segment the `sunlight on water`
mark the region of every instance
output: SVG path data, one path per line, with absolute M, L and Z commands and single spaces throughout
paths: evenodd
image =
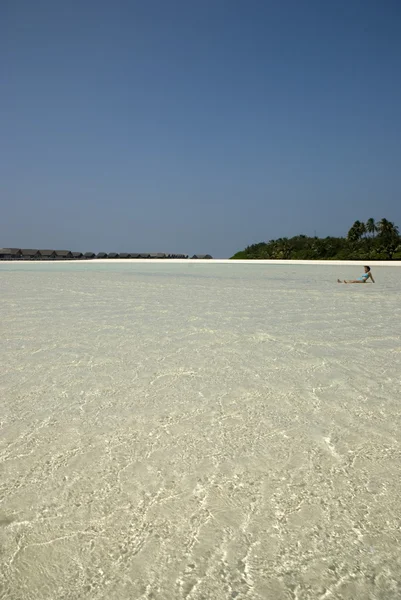
M 400 475 L 401 269 L 373 268 L 376 285 L 338 286 L 335 279 L 359 276 L 360 267 L 164 264 L 82 264 L 0 265 L 1 298 L 0 459 L 0 598 L 9 600 L 146 599 L 374 599 L 391 600 L 401 598 L 401 480 Z

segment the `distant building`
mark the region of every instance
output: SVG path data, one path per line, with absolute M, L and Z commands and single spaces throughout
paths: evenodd
M 54 250 L 46 249 L 42 249 L 38 251 L 42 260 L 50 260 L 54 259 L 56 255 Z
M 21 249 L 21 258 L 25 260 L 32 260 L 39 259 L 40 257 L 39 250 L 35 249 Z
M 72 252 L 68 250 L 61 250 L 43 249 L 39 250 L 33 249 L 5 248 L 0 248 L 0 260 L 16 260 L 20 259 L 27 260 L 67 260 L 72 259 L 76 260 L 101 259 L 115 259 L 119 258 L 126 259 L 132 258 L 137 259 L 188 259 L 188 255 L 182 254 L 148 253 L 113 253 L 98 252 L 97 256 L 94 252 Z M 211 259 L 212 255 L 194 255 L 192 259 Z
M 65 250 L 56 250 L 55 253 L 55 259 L 58 260 L 63 260 L 70 259 L 72 258 L 72 254 L 71 251 Z
M 1 248 L 0 251 L 0 260 L 15 260 L 21 258 L 21 249 L 17 248 Z

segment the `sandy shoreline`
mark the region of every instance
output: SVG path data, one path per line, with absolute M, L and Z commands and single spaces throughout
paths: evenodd
M 129 263 L 136 264 L 140 263 L 149 264 L 185 264 L 189 265 L 196 264 L 228 264 L 235 265 L 241 264 L 264 265 L 300 265 L 355 266 L 365 265 L 367 262 L 373 267 L 381 266 L 392 267 L 401 267 L 401 261 L 361 261 L 319 260 L 241 260 L 219 259 L 207 259 L 203 260 L 199 259 L 91 259 L 89 260 L 52 260 L 26 261 L 22 260 L 6 261 L 1 261 L 0 264 L 11 264 L 15 265 L 20 264 L 24 265 L 31 264 L 77 263 L 81 264 L 90 263 L 100 264 Z

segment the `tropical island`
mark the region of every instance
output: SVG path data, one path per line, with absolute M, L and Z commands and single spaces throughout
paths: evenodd
M 238 252 L 230 258 L 238 260 L 266 260 L 270 259 L 289 260 L 364 260 L 368 261 L 381 260 L 401 260 L 401 239 L 398 226 L 384 218 L 377 222 L 370 217 L 366 222 L 356 221 L 349 230 L 346 237 L 309 237 L 305 235 L 298 235 L 291 238 L 282 238 L 253 244 Z

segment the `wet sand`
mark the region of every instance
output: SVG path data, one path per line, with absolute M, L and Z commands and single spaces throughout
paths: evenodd
M 401 597 L 401 423 L 399 402 L 401 395 L 401 269 L 374 267 L 375 285 L 339 286 L 335 279 L 359 276 L 359 267 L 271 265 L 267 266 L 188 264 L 84 264 L 0 265 L 1 299 L 0 462 L 0 600 L 47 600 L 108 599 L 115 600 L 223 599 L 322 600 L 397 600 Z

